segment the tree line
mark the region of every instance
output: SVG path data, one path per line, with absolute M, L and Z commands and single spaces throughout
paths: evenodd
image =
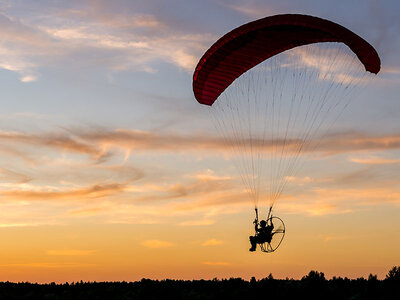
M 300 280 L 290 279 L 275 279 L 272 274 L 258 281 L 253 277 L 249 281 L 239 278 L 204 280 L 158 280 L 144 279 L 134 282 L 76 282 L 60 284 L 53 283 L 43 284 L 24 282 L 17 283 L 9 282 L 0 282 L 0 299 L 72 299 L 76 300 L 85 299 L 119 299 L 123 300 L 132 299 L 189 299 L 193 300 L 202 299 L 254 299 L 262 297 L 268 299 L 352 299 L 371 299 L 375 300 L 386 299 L 400 299 L 400 266 L 390 269 L 385 279 L 379 280 L 376 275 L 371 274 L 366 278 L 353 279 L 338 277 L 326 279 L 323 272 L 311 271 Z

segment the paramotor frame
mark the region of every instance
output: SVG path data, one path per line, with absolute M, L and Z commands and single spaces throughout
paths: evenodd
M 267 224 L 273 224 L 274 228 L 271 233 L 272 237 L 270 242 L 266 242 L 262 243 L 259 244 L 262 252 L 269 253 L 271 253 L 278 249 L 278 248 L 282 242 L 285 235 L 285 225 L 283 221 L 278 217 L 273 216 L 269 218 L 268 217 Z

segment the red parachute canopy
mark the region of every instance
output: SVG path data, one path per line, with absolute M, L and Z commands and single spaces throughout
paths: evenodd
M 251 22 L 241 26 L 226 34 L 210 47 L 199 61 L 193 76 L 193 88 L 196 99 L 202 104 L 212 105 L 222 92 L 237 78 L 248 70 L 267 59 L 286 50 L 299 46 L 322 42 L 341 42 L 347 45 L 357 56 L 367 71 L 377 74 L 380 69 L 380 59 L 375 49 L 367 42 L 359 36 L 342 26 L 330 21 L 311 16 L 296 14 L 287 14 L 268 17 Z

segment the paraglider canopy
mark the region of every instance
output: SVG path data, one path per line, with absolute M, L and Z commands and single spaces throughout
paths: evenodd
M 367 71 L 377 74 L 380 69 L 380 59 L 374 48 L 367 42 L 359 36 L 342 26 L 330 21 L 316 17 L 297 14 L 283 14 L 264 18 L 243 25 L 231 31 L 218 40 L 201 58 L 195 70 L 193 77 L 193 88 L 196 99 L 202 104 L 212 105 L 222 92 L 237 78 L 245 72 L 265 60 L 284 51 L 295 47 L 314 43 L 327 42 L 338 42 L 346 44 L 356 55 Z

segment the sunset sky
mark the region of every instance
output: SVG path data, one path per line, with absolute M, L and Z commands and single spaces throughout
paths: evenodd
M 203 279 L 241 277 L 245 279 L 266 277 L 270 272 L 277 278 L 300 278 L 312 269 L 325 273 L 326 277 L 338 276 L 355 278 L 374 273 L 382 280 L 391 267 L 400 264 L 400 13 L 400 1 L 262 0 L 234 1 L 230 0 L 48 1 L 0 0 L 0 281 L 21 281 L 42 282 L 139 280 L 143 278 Z M 285 13 L 309 14 L 334 21 L 357 33 L 374 46 L 381 57 L 382 69 L 345 111 L 330 137 L 324 140 L 316 154 L 291 180 L 291 185 L 277 204 L 275 213 L 285 221 L 287 234 L 279 250 L 272 254 L 250 253 L 248 237 L 253 233 L 254 210 L 237 172 L 212 125 L 207 107 L 197 103 L 192 92 L 192 73 L 202 54 L 221 36 L 236 27 L 262 17 Z

